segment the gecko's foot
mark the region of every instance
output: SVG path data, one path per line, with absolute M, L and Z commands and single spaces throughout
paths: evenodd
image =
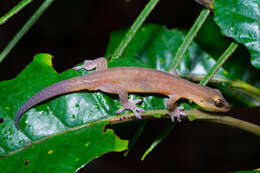
M 75 70 L 83 69 L 87 70 L 91 70 L 95 68 L 96 68 L 96 71 L 99 71 L 107 69 L 107 60 L 103 57 L 98 58 L 93 60 L 85 60 L 83 63 L 83 65 L 72 68 Z
M 130 110 L 135 114 L 136 118 L 141 119 L 141 115 L 138 113 L 141 112 L 141 113 L 145 112 L 145 110 L 136 106 L 136 104 L 137 104 L 143 100 L 140 99 L 136 99 L 138 100 L 130 100 L 125 104 L 124 104 L 122 108 L 115 112 L 118 114 L 124 111 L 124 110 L 128 110 L 126 109 Z
M 91 70 L 95 68 L 96 68 L 96 61 L 94 60 L 85 60 L 83 63 L 83 65 L 74 67 L 73 69 L 76 70 L 82 69 Z
M 184 111 L 183 113 L 184 107 L 182 106 L 178 107 L 176 107 L 174 111 L 170 113 L 171 119 L 174 123 L 175 118 L 176 116 L 177 121 L 180 122 L 181 122 L 181 116 L 187 116 L 187 115 Z
M 174 76 L 178 77 L 178 73 L 177 70 L 173 69 L 171 69 L 169 73 Z

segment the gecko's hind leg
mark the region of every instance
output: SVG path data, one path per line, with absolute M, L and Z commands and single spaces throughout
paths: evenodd
M 96 68 L 96 71 L 99 71 L 104 70 L 108 68 L 107 65 L 107 60 L 103 57 L 99 57 L 101 58 L 98 58 L 94 60 L 85 60 L 83 63 L 83 65 L 75 67 L 72 69 L 77 70 L 82 69 L 91 70 L 95 68 Z
M 119 85 L 111 84 L 105 84 L 95 88 L 105 92 L 114 94 L 118 94 L 119 96 L 120 101 L 122 105 L 122 108 L 115 112 L 118 114 L 122 112 L 127 109 L 132 111 L 138 119 L 141 119 L 141 114 L 140 116 L 139 112 L 145 112 L 144 109 L 138 107 L 135 105 L 141 102 L 141 99 L 133 100 L 128 100 L 128 94 L 127 90 L 123 87 Z

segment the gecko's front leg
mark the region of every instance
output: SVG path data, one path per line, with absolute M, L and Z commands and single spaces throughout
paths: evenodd
M 98 58 L 94 60 L 85 60 L 83 63 L 83 65 L 72 68 L 75 70 L 83 69 L 87 70 L 91 70 L 95 68 L 96 68 L 96 71 L 99 71 L 104 70 L 108 68 L 107 64 L 107 60 L 103 57 L 99 57 L 101 58 Z
M 187 116 L 187 115 L 184 111 L 183 113 L 184 108 L 183 106 L 177 107 L 176 101 L 181 98 L 177 95 L 173 94 L 168 96 L 170 97 L 169 98 L 167 102 L 167 107 L 170 114 L 170 116 L 173 122 L 176 116 L 178 122 L 182 121 L 181 120 L 181 116 Z
M 98 89 L 105 92 L 114 94 L 118 94 L 119 96 L 120 101 L 123 107 L 116 112 L 118 114 L 122 112 L 127 109 L 132 111 L 138 119 L 141 119 L 141 114 L 140 116 L 139 112 L 145 112 L 144 109 L 138 107 L 135 105 L 141 102 L 141 99 L 133 100 L 128 100 L 128 91 L 123 87 L 119 85 L 115 84 L 104 84 L 99 86 L 95 89 Z

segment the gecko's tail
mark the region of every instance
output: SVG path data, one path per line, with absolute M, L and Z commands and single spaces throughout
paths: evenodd
M 82 79 L 82 77 L 76 77 L 74 78 L 73 78 L 56 83 L 40 91 L 33 96 L 26 102 L 25 102 L 15 115 L 15 120 L 14 118 L 15 123 L 15 127 L 19 130 L 19 121 L 23 114 L 24 113 L 31 108 L 36 105 L 44 101 L 54 97 L 60 95 L 67 93 L 84 90 L 88 88 Z

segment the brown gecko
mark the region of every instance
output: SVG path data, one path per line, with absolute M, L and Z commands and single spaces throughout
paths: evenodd
M 176 101 L 182 98 L 190 100 L 194 102 L 206 110 L 213 111 L 225 112 L 230 110 L 230 107 L 228 103 L 224 98 L 219 90 L 199 85 L 178 77 L 174 71 L 170 73 L 147 68 L 133 67 L 123 67 L 107 68 L 107 60 L 101 57 L 94 60 L 86 60 L 82 66 L 74 67 L 74 70 L 84 69 L 89 70 L 96 68 L 96 72 L 91 73 L 83 76 L 73 78 L 56 83 L 42 90 L 34 95 L 26 102 L 22 106 L 18 111 L 15 117 L 15 125 L 18 130 L 19 128 L 18 123 L 24 112 L 25 112 L 34 106 L 44 101 L 53 97 L 67 93 L 85 90 L 93 91 L 98 90 L 105 92 L 119 95 L 119 99 L 123 107 L 115 113 L 120 113 L 127 109 L 133 111 L 137 118 L 141 118 L 139 112 L 144 112 L 144 110 L 135 105 L 141 101 L 140 99 L 134 100 L 128 100 L 128 93 L 157 93 L 168 96 L 167 107 L 172 120 L 176 117 L 179 122 L 181 116 L 186 116 L 186 112 L 182 112 L 183 107 L 177 107 Z

